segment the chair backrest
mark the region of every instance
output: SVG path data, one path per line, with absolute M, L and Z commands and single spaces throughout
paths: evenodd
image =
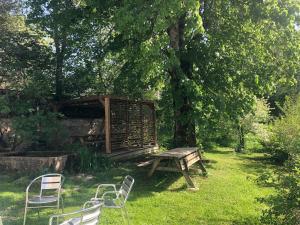
M 70 219 L 63 221 L 65 222 L 59 222 L 59 225 L 98 225 L 99 223 L 101 212 L 102 203 L 93 205 L 90 207 L 85 207 L 88 203 L 90 204 L 91 202 L 88 202 L 84 204 L 84 208 L 78 211 L 57 215 L 50 216 L 49 225 L 58 224 L 58 220 L 68 218 Z M 55 222 L 53 221 L 57 221 L 57 223 Z
M 63 177 L 61 174 L 45 174 L 47 175 L 43 175 L 41 179 L 41 195 L 43 191 L 44 190 L 55 190 L 60 191 L 62 185 Z
M 87 208 L 83 210 L 82 211 L 80 222 L 80 225 L 97 225 L 99 222 L 101 211 L 101 204 L 97 204 L 89 208 Z
M 130 177 L 132 176 L 127 175 L 123 181 L 123 182 L 119 190 L 119 198 L 121 198 L 122 204 L 126 204 L 124 203 L 126 202 L 130 192 L 134 183 L 134 178 Z

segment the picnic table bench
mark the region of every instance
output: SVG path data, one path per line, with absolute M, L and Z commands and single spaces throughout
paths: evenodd
M 197 162 L 200 167 L 200 168 L 205 175 L 207 172 L 202 162 L 202 158 L 200 152 L 197 147 L 187 147 L 183 148 L 178 148 L 172 149 L 162 153 L 153 156 L 155 158 L 153 162 L 152 167 L 148 174 L 148 177 L 151 177 L 155 171 L 155 170 L 175 172 L 179 172 L 182 173 L 188 184 L 191 188 L 196 188 L 196 187 L 190 177 L 188 172 L 191 166 Z

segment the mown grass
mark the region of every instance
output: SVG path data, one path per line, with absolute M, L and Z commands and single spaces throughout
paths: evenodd
M 103 172 L 91 175 L 86 174 L 70 175 L 66 174 L 67 178 L 64 187 L 65 212 L 78 209 L 84 202 L 92 197 L 99 183 L 119 183 L 125 175 L 130 174 L 137 179 L 127 205 L 132 225 L 198 225 L 253 224 L 259 224 L 259 220 L 262 210 L 265 206 L 258 202 L 257 198 L 265 196 L 272 193 L 272 189 L 260 186 L 254 181 L 261 172 L 273 169 L 271 165 L 264 160 L 264 156 L 259 153 L 238 155 L 230 149 L 218 148 L 213 151 L 205 153 L 205 158 L 212 161 L 206 165 L 208 171 L 208 177 L 199 176 L 197 173 L 193 173 L 192 178 L 199 188 L 199 191 L 188 191 L 184 178 L 175 173 L 157 172 L 151 178 L 147 178 L 148 167 L 141 169 L 131 164 L 127 163 Z M 25 176 L 20 177 L 14 174 L 0 173 L 0 213 L 4 225 L 17 225 L 22 224 L 24 203 L 24 191 L 31 177 Z M 40 219 L 35 211 L 29 211 L 28 225 L 46 225 L 49 217 L 53 212 L 52 210 L 43 210 L 40 214 Z M 108 210 L 103 210 L 102 224 L 123 224 L 119 211 Z

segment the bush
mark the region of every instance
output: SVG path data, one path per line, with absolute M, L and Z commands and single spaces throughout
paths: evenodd
M 113 164 L 110 160 L 103 156 L 98 153 L 99 149 L 88 148 L 88 147 L 78 144 L 74 144 L 67 147 L 72 150 L 75 154 L 76 155 L 70 169 L 76 172 L 95 172 L 105 170 L 110 168 L 114 165 Z
M 19 140 L 19 142 L 27 143 L 30 145 L 39 147 L 44 146 L 48 150 L 56 150 L 60 149 L 65 143 L 68 137 L 68 134 L 66 130 L 62 125 L 59 120 L 59 114 L 51 112 L 36 112 L 26 116 L 17 116 L 12 119 L 12 122 L 15 133 Z
M 300 97 L 293 99 L 287 99 L 285 104 L 282 109 L 283 113 L 283 116 L 277 119 L 271 124 L 270 129 L 270 135 L 269 139 L 265 140 L 263 143 L 266 149 L 272 156 L 276 161 L 282 163 L 290 157 L 292 158 L 300 153 Z
M 284 168 L 276 173 L 276 175 L 270 175 L 261 177 L 260 179 L 270 184 L 276 188 L 277 194 L 260 200 L 261 202 L 266 203 L 269 207 L 269 209 L 265 210 L 261 219 L 263 224 L 290 225 L 295 225 L 299 224 L 300 218 L 300 160 L 292 160 L 286 162 Z
M 261 177 L 260 180 L 270 183 L 277 189 L 277 194 L 261 200 L 269 205 L 270 208 L 264 212 L 262 219 L 263 224 L 294 225 L 299 224 L 300 218 L 300 96 L 295 99 L 288 99 L 283 108 L 284 115 L 273 122 L 271 129 L 271 136 L 268 143 L 266 145 L 273 157 L 283 163 L 283 166 L 279 168 L 275 175 L 272 175 Z

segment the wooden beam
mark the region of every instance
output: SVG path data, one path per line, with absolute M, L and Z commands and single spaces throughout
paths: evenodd
M 154 128 L 153 126 L 154 134 L 154 145 L 157 145 L 157 137 L 156 122 L 156 117 L 155 106 L 153 102 L 152 104 L 152 108 L 153 112 L 152 110 L 153 121 L 152 121 Z
M 161 160 L 162 159 L 157 158 L 157 160 L 156 158 L 152 165 L 152 167 L 148 174 L 148 177 L 151 177 L 158 166 Z
M 127 146 L 127 150 L 129 150 L 129 102 L 130 101 L 126 100 L 126 136 Z
M 140 113 L 140 127 L 141 125 L 140 130 L 140 140 L 141 138 L 140 143 L 141 141 L 140 145 L 143 149 L 144 143 L 144 126 L 143 121 L 144 123 L 143 118 L 144 118 L 143 113 L 143 105 L 140 101 L 139 107 Z
M 179 172 L 181 172 L 186 180 L 186 183 L 187 181 L 189 187 L 192 188 L 196 188 L 196 187 L 191 178 L 186 170 L 182 169 L 181 164 L 179 160 L 175 160 L 177 167 Z
M 181 170 L 180 172 L 177 167 L 167 167 L 159 166 L 155 169 L 158 171 L 162 171 L 175 172 L 179 172 L 180 174 Z
M 111 120 L 110 103 L 110 99 L 109 97 L 105 97 L 104 101 L 105 109 L 105 139 L 106 153 L 111 153 Z

